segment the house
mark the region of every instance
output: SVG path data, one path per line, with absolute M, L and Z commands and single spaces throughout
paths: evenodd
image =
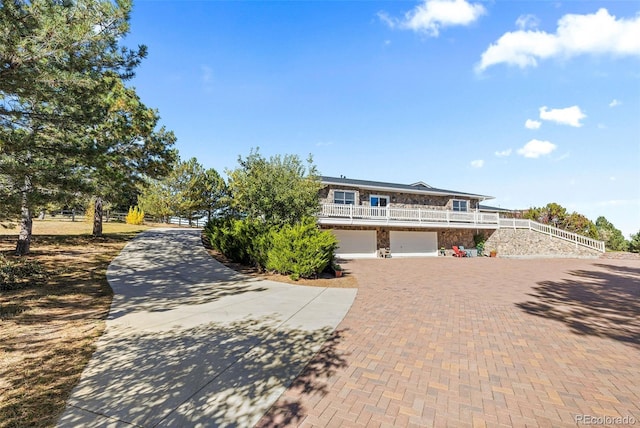
M 495 212 L 480 212 L 479 203 L 493 197 L 484 195 L 435 188 L 423 182 L 411 184 L 402 184 L 322 176 L 321 180 L 323 187 L 320 193 L 321 210 L 318 221 L 322 228 L 331 230 L 339 240 L 338 256 L 348 258 L 376 257 L 381 249 L 389 249 L 392 256 L 437 256 L 440 247 L 450 248 L 454 245 L 474 247 L 474 234 L 488 233 L 499 228 L 499 215 Z
M 335 255 L 345 258 L 375 257 L 388 250 L 393 257 L 428 256 L 438 256 L 440 248 L 450 249 L 455 245 L 473 249 L 475 245 L 474 236 L 481 235 L 486 239 L 485 248 L 495 249 L 503 256 L 549 256 L 596 257 L 605 251 L 603 242 L 528 220 L 518 218 L 517 212 L 486 206 L 482 202 L 494 198 L 490 196 L 435 188 L 423 182 L 403 184 L 322 176 L 321 181 L 319 222 L 320 228 L 332 230 L 340 245 Z

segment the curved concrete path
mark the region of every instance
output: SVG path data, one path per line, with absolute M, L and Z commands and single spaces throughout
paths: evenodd
M 62 427 L 88 426 L 97 427 L 124 426 L 253 426 L 319 350 L 352 305 L 357 290 L 298 286 L 249 278 L 232 271 L 211 258 L 200 244 L 200 230 L 158 229 L 145 232 L 129 243 L 108 268 L 107 278 L 115 293 L 105 332 L 98 342 L 97 349 L 72 394 L 58 425 Z

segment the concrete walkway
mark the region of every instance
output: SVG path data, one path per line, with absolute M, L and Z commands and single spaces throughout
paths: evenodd
M 105 332 L 98 342 L 96 351 L 73 392 L 59 421 L 60 427 L 161 426 L 253 426 L 297 376 L 332 334 L 353 303 L 357 290 L 298 286 L 254 279 L 238 274 L 213 260 L 200 245 L 200 230 L 158 229 L 143 233 L 129 244 L 108 268 L 107 278 L 115 293 Z

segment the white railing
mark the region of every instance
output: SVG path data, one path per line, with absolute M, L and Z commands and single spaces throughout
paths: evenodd
M 603 253 L 605 252 L 605 245 L 604 241 L 601 241 L 561 229 L 548 225 L 525 219 L 511 219 L 501 218 L 499 222 L 500 228 L 527 229 L 553 236 L 573 243 L 581 246 L 597 250 Z
M 340 218 L 354 220 L 379 220 L 386 223 L 399 222 L 431 223 L 452 224 L 483 225 L 498 225 L 499 218 L 497 213 L 465 212 L 460 212 L 444 210 L 433 210 L 417 208 L 383 207 L 376 207 L 355 205 L 337 204 L 321 204 L 320 218 Z
M 173 216 L 169 218 L 168 224 L 172 224 L 184 226 L 189 226 L 189 220 L 185 218 L 175 217 Z M 128 212 L 110 212 L 108 218 L 111 220 L 121 221 L 125 221 Z M 191 222 L 191 227 L 204 227 L 207 222 L 207 218 L 200 218 L 198 219 L 193 219 Z M 165 221 L 156 218 L 150 217 L 145 217 L 146 221 L 162 223 Z M 106 212 L 105 217 L 106 219 Z
M 463 228 L 473 226 L 481 227 L 486 226 L 501 228 L 526 229 L 541 233 L 571 242 L 575 244 L 605 253 L 605 242 L 530 220 L 522 219 L 513 219 L 499 218 L 498 213 L 468 212 L 462 212 L 443 210 L 433 210 L 418 208 L 379 207 L 339 204 L 321 204 L 321 210 L 319 214 L 320 220 L 341 219 L 347 220 L 354 224 L 361 220 L 362 224 L 381 223 L 387 224 L 400 223 L 404 226 L 413 224 L 458 226 Z

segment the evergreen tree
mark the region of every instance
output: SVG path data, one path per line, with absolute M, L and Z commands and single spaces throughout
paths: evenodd
M 144 107 L 129 109 L 147 116 L 144 133 L 137 134 L 129 129 L 120 135 L 116 117 L 121 113 L 118 104 L 124 97 L 122 82 L 133 77 L 133 71 L 146 54 L 146 48 L 128 49 L 118 44 L 129 30 L 130 0 L 78 0 L 72 1 L 34 0 L 14 0 L 0 3 L 0 198 L 1 214 L 9 216 L 21 215 L 21 227 L 16 250 L 18 254 L 26 254 L 30 248 L 32 214 L 35 207 L 81 194 L 99 193 L 96 182 L 124 183 L 116 178 L 127 173 L 127 168 L 121 168 L 123 160 L 145 163 L 154 149 L 140 155 L 140 148 L 134 148 L 130 143 L 141 139 L 119 137 L 143 135 L 145 144 L 171 145 L 173 137 L 161 129 L 156 136 L 145 131 L 158 120 Z M 163 162 L 169 160 L 164 148 L 156 152 Z M 114 165 L 112 171 L 104 170 L 109 164 Z M 127 155 L 121 156 L 122 148 Z
M 638 233 L 630 235 L 629 250 L 630 252 L 639 253 L 640 253 L 640 230 Z
M 209 217 L 218 209 L 222 207 L 222 203 L 225 192 L 225 183 L 215 169 L 205 170 L 195 157 L 185 161 L 179 161 L 165 179 L 159 180 L 150 180 L 147 187 L 143 189 L 138 199 L 138 204 L 147 212 L 166 221 L 173 215 L 188 219 L 190 222 L 205 215 Z
M 523 218 L 530 219 L 545 224 L 547 224 L 585 236 L 598 239 L 598 232 L 595 224 L 583 215 L 576 212 L 570 213 L 562 206 L 556 203 L 550 203 L 543 207 L 532 207 L 523 213 Z
M 629 243 L 624 237 L 621 231 L 618 229 L 603 216 L 599 216 L 596 220 L 595 224 L 598 232 L 599 239 L 605 242 L 606 248 L 615 251 L 625 251 L 628 249 Z
M 93 236 L 102 236 L 102 205 L 105 200 L 116 201 L 119 195 L 131 195 L 147 178 L 159 178 L 168 175 L 177 157 L 177 153 L 172 147 L 175 141 L 175 136 L 163 127 L 156 131 L 159 116 L 156 111 L 146 107 L 141 101 L 133 89 L 126 88 L 121 81 L 116 81 L 108 97 L 109 109 L 107 119 L 93 130 L 88 136 L 93 142 L 93 153 L 90 165 L 84 172 L 88 182 L 92 184 L 92 192 L 95 202 L 93 228 Z

